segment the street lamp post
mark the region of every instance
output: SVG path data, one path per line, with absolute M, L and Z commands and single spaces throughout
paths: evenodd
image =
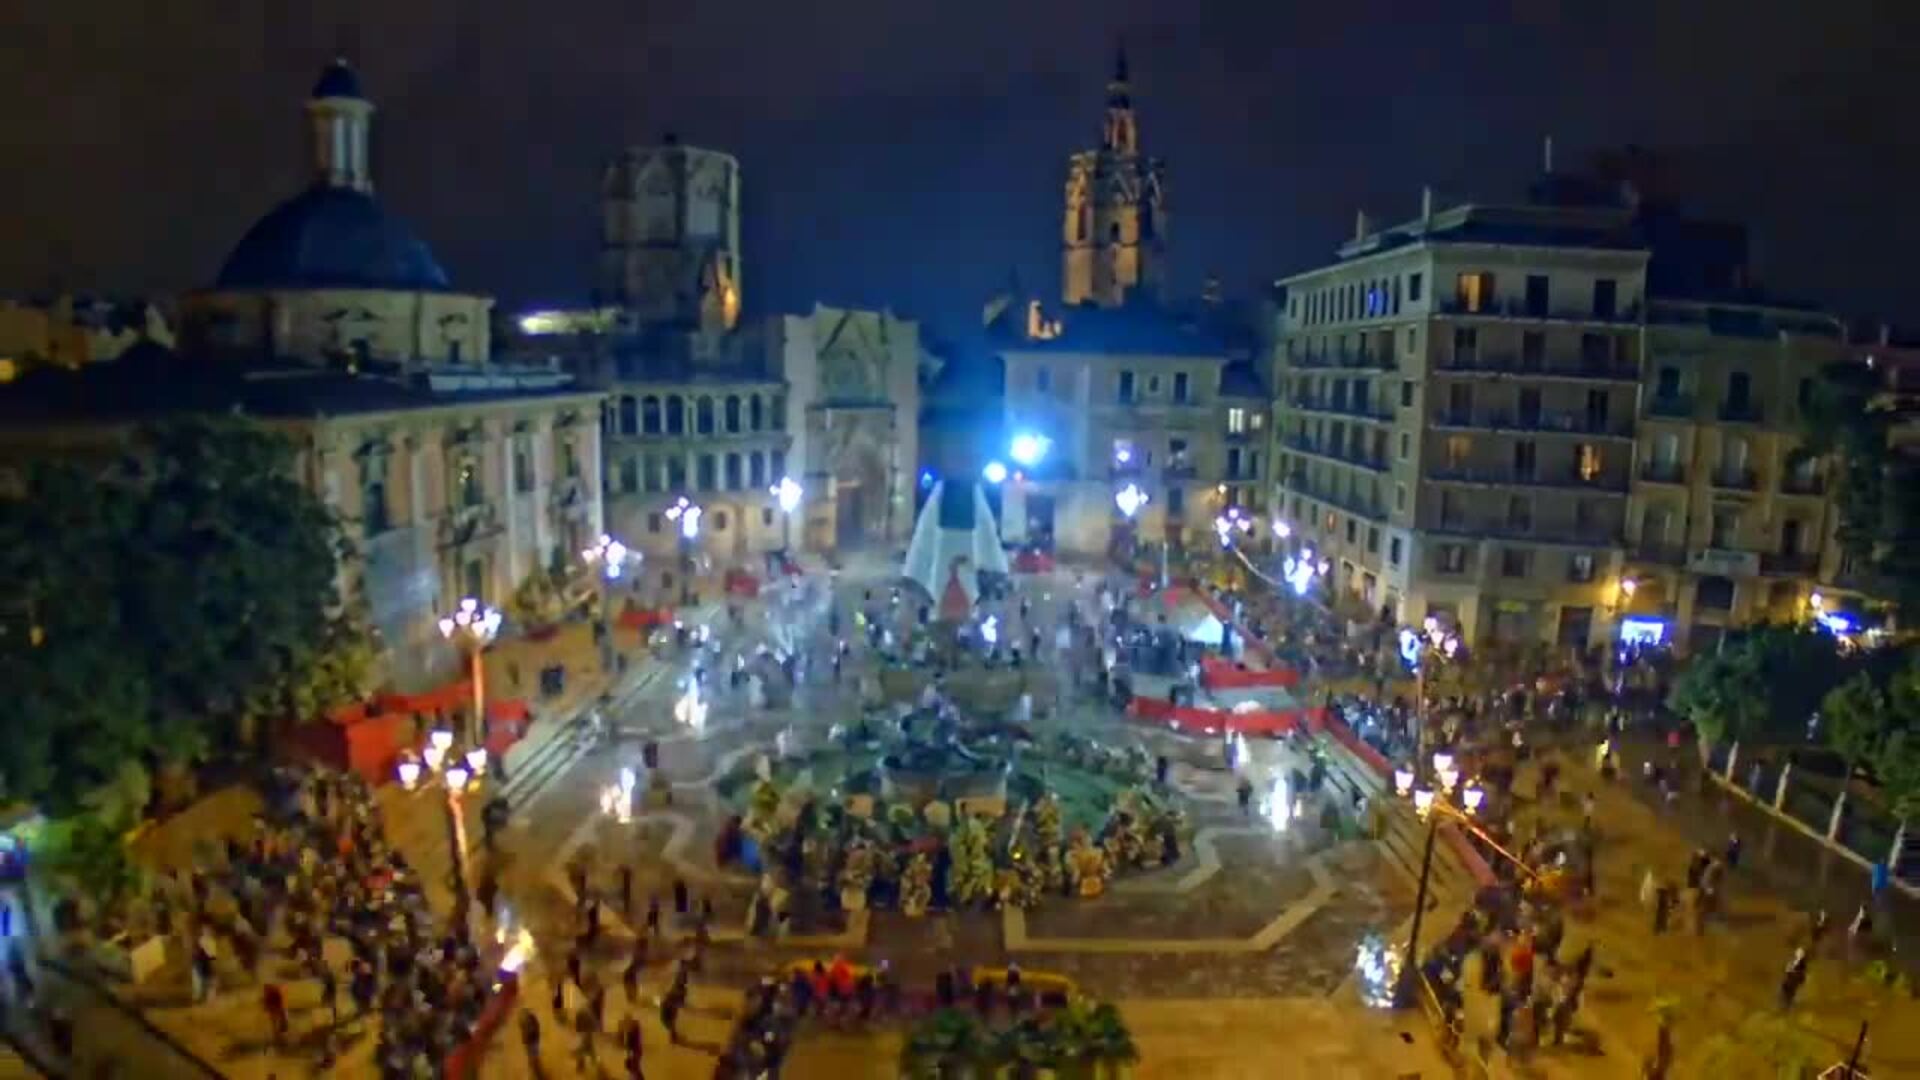
M 1435 663 L 1450 661 L 1457 655 L 1460 645 L 1458 637 L 1446 629 L 1437 618 L 1430 616 L 1424 620 L 1421 634 L 1408 630 L 1402 631 L 1402 646 L 1403 656 L 1411 652 L 1416 674 L 1416 708 L 1415 759 L 1416 765 L 1424 759 L 1429 713 L 1427 690 L 1428 668 Z
M 768 490 L 783 513 L 783 550 L 791 559 L 792 543 L 792 520 L 794 512 L 799 506 L 804 494 L 803 486 L 790 476 L 782 476 L 780 480 Z
M 1470 784 L 1461 794 L 1462 809 L 1457 809 L 1428 789 L 1410 790 L 1416 812 L 1426 825 L 1421 866 L 1416 893 L 1416 902 L 1405 952 L 1394 993 L 1395 1006 L 1401 1008 L 1411 1007 L 1418 1002 L 1419 972 L 1419 946 L 1429 887 L 1437 827 L 1442 816 L 1468 822 L 1483 802 L 1484 794 L 1477 785 Z M 1396 787 L 1402 795 L 1407 795 L 1412 784 L 1412 772 L 1400 771 L 1395 775 Z M 1448 794 L 1453 786 L 1448 783 Z
M 476 747 L 461 755 L 453 753 L 454 734 L 441 728 L 430 733 L 428 745 L 423 750 L 425 779 L 437 778 L 444 792 L 443 806 L 450 860 L 450 883 L 455 893 L 458 910 L 465 910 L 470 901 L 468 860 L 463 798 L 486 771 L 488 755 L 484 747 Z M 398 765 L 397 770 L 403 789 L 413 792 L 423 779 L 423 762 L 409 758 Z
M 611 619 L 611 587 L 613 582 L 621 578 L 627 561 L 638 561 L 639 554 L 603 532 L 593 546 L 582 552 L 583 557 L 594 570 L 599 596 L 599 632 L 603 672 L 611 674 L 615 666 L 615 652 L 613 643 Z
M 467 743 L 475 745 L 484 744 L 486 731 L 483 651 L 497 634 L 502 621 L 502 613 L 475 598 L 469 597 L 462 600 L 453 612 L 439 620 L 438 625 L 444 637 L 466 652 L 469 661 L 472 690 L 472 717 L 466 729 Z
M 682 556 L 682 605 L 691 605 L 697 600 L 692 581 L 694 559 L 693 550 L 699 534 L 699 523 L 703 512 L 701 507 L 683 495 L 666 511 L 666 517 L 677 525 Z

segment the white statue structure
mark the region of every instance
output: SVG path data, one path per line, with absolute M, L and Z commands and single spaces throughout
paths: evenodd
M 944 617 L 951 617 L 947 610 L 950 590 L 957 587 L 969 609 L 979 600 L 978 574 L 982 572 L 1005 575 L 1011 571 L 992 512 L 979 484 L 938 482 L 917 518 L 902 573 L 923 588 Z

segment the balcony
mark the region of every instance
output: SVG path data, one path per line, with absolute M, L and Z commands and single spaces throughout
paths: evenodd
M 1695 414 L 1695 399 L 1689 395 L 1656 395 L 1647 399 L 1646 412 L 1648 416 L 1678 419 L 1692 419 Z
M 1391 352 L 1355 351 L 1344 352 L 1329 350 L 1321 353 L 1304 352 L 1287 360 L 1288 366 L 1300 370 L 1328 370 L 1335 369 L 1389 372 L 1398 370 L 1397 360 Z
M 1741 491 L 1753 491 L 1757 489 L 1757 475 L 1752 469 L 1722 466 L 1710 472 L 1710 485 L 1717 489 Z
M 1737 423 L 1761 423 L 1764 418 L 1764 410 L 1758 402 L 1749 401 L 1726 401 L 1721 404 L 1717 413 L 1719 419 L 1724 422 Z
M 1429 470 L 1426 478 L 1432 482 L 1482 486 L 1514 486 L 1563 488 L 1624 495 L 1628 487 L 1624 479 L 1607 476 L 1583 477 L 1573 469 L 1524 472 L 1509 469 L 1479 468 L 1435 468 Z
M 1641 321 L 1642 310 L 1639 304 L 1629 304 L 1609 312 L 1596 311 L 1591 305 L 1531 305 L 1524 298 L 1490 300 L 1471 307 L 1458 296 L 1440 300 L 1437 306 L 1442 314 L 1492 318 L 1510 318 L 1543 321 L 1613 324 L 1634 324 Z
M 1677 462 L 1650 461 L 1644 464 L 1640 471 L 1640 479 L 1647 483 L 1680 485 L 1686 483 L 1686 470 L 1684 464 Z
M 1760 556 L 1760 571 L 1763 575 L 1786 576 L 1811 576 L 1817 572 L 1819 564 L 1818 553 L 1798 552 L 1782 553 L 1765 553 Z
M 484 539 L 504 531 L 504 527 L 497 506 L 488 500 L 450 508 L 439 520 L 438 545 L 444 548 L 455 548 Z
M 1383 422 L 1391 422 L 1394 418 L 1392 409 L 1378 402 L 1357 403 L 1349 401 L 1339 401 L 1307 395 L 1297 395 L 1288 403 L 1296 410 Z
M 1389 465 L 1383 456 L 1341 451 L 1321 441 L 1300 435 L 1293 435 L 1281 439 L 1281 445 L 1288 449 L 1327 460 L 1355 466 L 1378 472 L 1385 472 Z
M 1560 546 L 1604 548 L 1618 547 L 1621 542 L 1617 531 L 1602 525 L 1560 525 L 1513 522 L 1502 518 L 1481 521 L 1459 520 L 1442 523 L 1429 531 L 1468 539 L 1492 539 Z
M 1634 545 L 1630 548 L 1629 561 L 1639 563 L 1672 566 L 1683 566 L 1687 560 L 1687 552 L 1684 544 L 1648 541 Z
M 1477 417 L 1472 414 L 1444 410 L 1433 415 L 1432 425 L 1436 427 L 1550 434 L 1561 434 L 1626 439 L 1632 436 L 1631 425 L 1572 412 L 1542 411 L 1529 415 L 1501 412 L 1490 412 Z
M 1164 480 L 1168 482 L 1185 481 L 1192 481 L 1197 475 L 1197 467 L 1193 462 L 1185 460 L 1176 460 L 1165 465 L 1162 471 Z
M 1639 369 L 1634 363 L 1607 361 L 1597 362 L 1574 358 L 1563 358 L 1548 362 L 1508 353 L 1474 353 L 1458 354 L 1442 359 L 1433 370 L 1437 374 L 1458 374 L 1504 376 L 1548 380 L 1555 379 L 1617 381 L 1636 382 L 1639 378 Z

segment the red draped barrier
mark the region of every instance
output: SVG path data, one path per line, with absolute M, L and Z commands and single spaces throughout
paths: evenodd
M 1291 689 L 1298 685 L 1300 678 L 1298 672 L 1288 667 L 1257 669 L 1243 668 L 1233 662 L 1213 657 L 1206 657 L 1201 660 L 1202 683 L 1209 689 L 1225 689 L 1274 687 Z
M 481 1059 L 485 1054 L 488 1044 L 512 1011 L 518 995 L 518 980 L 514 977 L 505 977 L 500 990 L 490 996 L 468 1040 L 450 1052 L 443 1064 L 443 1075 L 450 1080 L 464 1080 L 477 1075 Z
M 1017 554 L 1012 563 L 1013 570 L 1018 573 L 1040 573 L 1052 571 L 1055 567 L 1055 562 L 1052 556 L 1045 552 L 1033 550 L 1024 550 Z
M 629 607 L 619 614 L 617 624 L 621 629 L 634 630 L 643 630 L 658 626 L 671 626 L 675 613 L 672 608 L 645 608 Z
M 755 575 L 736 569 L 728 572 L 724 579 L 724 589 L 728 594 L 749 598 L 757 597 L 760 590 L 760 581 Z
M 409 694 L 391 692 L 380 695 L 375 701 L 382 713 L 430 713 L 444 710 L 452 711 L 468 704 L 472 698 L 472 686 L 469 680 L 461 679 L 424 692 Z
M 1129 704 L 1129 713 L 1139 719 L 1168 723 L 1187 733 L 1215 733 L 1233 731 L 1245 734 L 1285 735 L 1302 726 L 1312 729 L 1317 722 L 1320 709 L 1262 710 L 1235 712 L 1173 705 L 1164 699 L 1137 697 Z

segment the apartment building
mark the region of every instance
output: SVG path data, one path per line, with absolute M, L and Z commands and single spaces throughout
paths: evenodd
M 1613 208 L 1467 205 L 1436 212 L 1428 193 L 1419 219 L 1377 230 L 1363 217 L 1333 264 L 1285 279 L 1276 361 L 1274 521 L 1287 524 L 1294 546 L 1310 545 L 1329 561 L 1334 596 L 1403 623 L 1434 615 L 1453 623 L 1470 643 L 1589 645 L 1610 637 L 1626 532 L 1643 352 L 1647 249 L 1635 239 L 1628 211 Z
M 1153 308 L 1100 309 L 1071 308 L 1057 337 L 1014 344 L 1001 351 L 1005 371 L 1004 428 L 1010 435 L 1029 433 L 1047 439 L 1047 455 L 1031 467 L 1014 468 L 1004 485 L 1002 531 L 1005 538 L 1088 556 L 1116 551 L 1129 540 L 1184 546 L 1210 535 L 1215 516 L 1227 505 L 1257 505 L 1266 443 L 1264 428 L 1266 392 L 1247 365 L 1230 363 L 1227 347 L 1199 326 Z M 1147 498 L 1132 514 L 1123 511 L 1115 496 L 1130 485 Z
M 1708 648 L 1731 626 L 1805 618 L 1810 593 L 1838 570 L 1827 462 L 1803 449 L 1801 414 L 1812 398 L 1823 367 L 1845 355 L 1845 330 L 1838 320 L 1807 309 L 1753 304 L 1655 299 L 1648 310 L 1646 371 L 1642 382 L 1630 511 L 1624 610 L 1634 619 L 1633 633 L 1668 638 L 1680 649 Z

